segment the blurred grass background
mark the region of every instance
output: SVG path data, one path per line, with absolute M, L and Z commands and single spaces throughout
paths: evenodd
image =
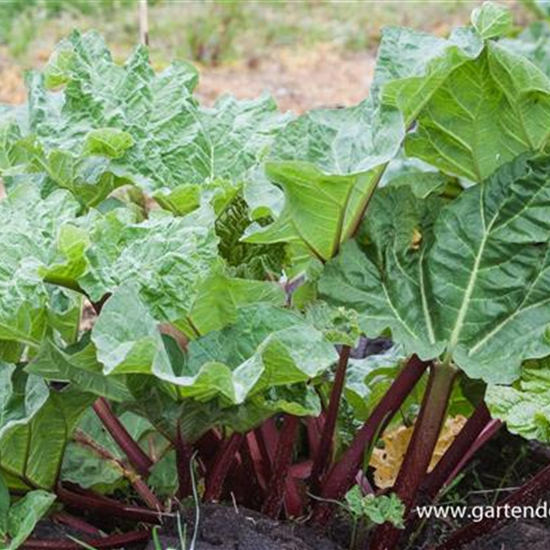
M 454 26 L 468 23 L 470 11 L 482 0 L 355 0 L 149 0 L 149 30 L 152 62 L 159 70 L 173 59 L 188 59 L 198 64 L 204 79 L 200 90 L 208 102 L 224 90 L 246 98 L 267 89 L 287 108 L 303 109 L 325 105 L 354 103 L 364 97 L 372 72 L 373 62 L 382 27 L 388 25 L 404 25 L 444 35 Z M 21 75 L 25 69 L 41 65 L 48 57 L 54 45 L 74 28 L 99 30 L 106 38 L 117 60 L 122 62 L 138 40 L 138 0 L 0 0 L 0 101 L 21 101 L 24 96 Z M 536 17 L 535 10 L 545 3 L 538 0 L 507 0 L 520 24 Z

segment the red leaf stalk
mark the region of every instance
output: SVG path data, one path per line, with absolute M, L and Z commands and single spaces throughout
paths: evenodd
M 315 457 L 318 453 L 321 440 L 321 436 L 325 419 L 325 414 L 323 411 L 319 417 L 311 417 L 307 419 L 306 423 L 306 427 L 309 449 L 309 453 L 310 457 Z
M 206 484 L 206 489 L 203 497 L 205 502 L 218 501 L 222 495 L 223 485 L 229 471 L 232 465 L 236 455 L 245 437 L 243 434 L 235 432 L 227 440 L 218 452 L 213 466 L 207 477 Z
M 178 481 L 177 499 L 183 500 L 192 494 L 192 479 L 191 475 L 192 461 L 192 457 L 193 451 L 191 446 L 185 440 L 180 425 L 178 425 L 177 430 L 175 446 Z
M 84 542 L 90 546 L 99 550 L 104 550 L 115 549 L 132 545 L 148 541 L 151 535 L 149 531 L 145 530 L 137 530 L 127 533 L 114 535 L 109 537 L 91 539 Z M 21 548 L 28 550 L 82 550 L 83 546 L 75 542 L 54 539 L 50 540 L 46 540 L 28 539 Z
M 83 493 L 74 492 L 58 485 L 56 493 L 60 501 L 68 506 L 91 511 L 104 516 L 112 516 L 125 519 L 153 524 L 157 524 L 161 523 L 161 514 L 157 511 L 147 509 L 128 505 L 101 496 L 95 495 L 89 492 Z
M 450 396 L 457 371 L 454 367 L 444 364 L 438 364 L 431 367 L 428 385 L 422 403 L 420 413 L 416 421 L 414 431 L 394 486 L 393 490 L 404 504 L 408 514 L 414 504 L 421 484 L 424 479 L 444 421 Z M 369 550 L 392 550 L 396 547 L 402 531 L 387 522 L 375 529 L 373 538 L 368 547 Z
M 271 480 L 271 474 L 277 451 L 280 435 L 273 418 L 264 422 L 260 428 L 256 429 L 254 433 L 262 459 L 264 466 L 265 476 L 267 480 Z M 285 479 L 284 496 L 284 504 L 286 513 L 288 517 L 299 517 L 303 515 L 305 504 L 303 496 L 300 491 L 296 480 L 290 475 Z
M 298 417 L 291 415 L 285 415 L 279 438 L 276 455 L 273 462 L 268 489 L 268 495 L 263 505 L 262 512 L 269 517 L 273 518 L 277 518 L 280 514 L 283 502 L 285 485 L 289 472 L 293 456 L 294 445 L 298 431 L 300 421 Z
M 120 421 L 113 412 L 107 400 L 103 398 L 99 398 L 93 405 L 93 409 L 113 439 L 117 444 L 140 475 L 147 477 L 151 468 L 153 463 L 149 456 L 144 452 L 136 441 L 132 437 Z
M 321 480 L 331 462 L 331 457 L 335 430 L 337 421 L 340 402 L 344 387 L 348 363 L 351 350 L 349 346 L 343 346 L 337 368 L 334 382 L 332 388 L 323 429 L 319 446 L 314 459 L 311 477 L 311 491 L 316 494 L 319 493 L 320 485 Z
M 98 536 L 101 534 L 101 530 L 80 518 L 64 513 L 57 513 L 52 516 L 53 520 L 59 523 L 70 527 L 76 530 L 80 531 L 89 535 Z
M 365 451 L 372 441 L 376 434 L 381 433 L 425 372 L 429 364 L 413 356 L 394 381 L 369 418 L 355 437 L 350 446 L 339 461 L 329 471 L 323 480 L 320 495 L 321 499 L 340 500 L 355 482 L 356 476 L 361 467 Z M 313 521 L 319 526 L 327 525 L 334 509 L 328 502 L 317 501 L 314 508 Z
M 249 505 L 258 509 L 265 495 L 265 484 L 262 488 L 262 475 L 259 466 L 256 462 L 250 444 L 250 440 L 247 436 L 240 450 L 241 464 L 241 476 L 246 487 L 245 494 Z
M 451 474 L 445 484 L 446 486 L 452 481 L 471 459 L 475 453 L 491 439 L 499 430 L 503 425 L 501 421 L 497 419 L 495 419 L 490 422 L 467 452 Z

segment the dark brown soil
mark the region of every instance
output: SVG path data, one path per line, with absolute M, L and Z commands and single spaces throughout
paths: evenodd
M 310 529 L 295 523 L 282 523 L 268 519 L 260 514 L 246 509 L 220 505 L 208 505 L 201 508 L 201 516 L 197 544 L 194 550 L 344 550 L 340 546 Z M 176 533 L 175 525 L 168 525 L 161 535 L 162 548 L 180 548 L 180 543 Z M 153 542 L 146 546 L 146 550 L 156 550 Z
M 514 522 L 501 530 L 467 547 L 467 550 L 548 550 L 550 547 L 550 531 L 543 527 L 523 522 Z
M 233 507 L 210 505 L 202 509 L 202 516 L 196 550 L 343 550 L 348 548 L 347 544 L 340 545 L 319 535 L 315 531 L 296 524 L 274 522 L 255 512 L 240 508 L 238 514 Z M 542 524 L 515 521 L 496 532 L 464 548 L 464 550 L 550 550 L 550 530 Z M 163 549 L 180 549 L 180 543 L 173 526 L 168 526 L 159 538 Z M 423 550 L 433 548 L 436 541 L 429 542 L 424 543 L 409 550 Z M 157 550 L 152 541 L 144 550 Z

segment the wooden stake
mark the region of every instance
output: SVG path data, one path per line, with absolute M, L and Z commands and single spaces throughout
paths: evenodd
M 139 19 L 140 41 L 142 45 L 149 46 L 149 39 L 148 16 L 148 0 L 139 0 Z

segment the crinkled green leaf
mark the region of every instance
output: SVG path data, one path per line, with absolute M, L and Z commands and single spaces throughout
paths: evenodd
M 32 180 L 40 187 L 42 196 L 46 196 L 58 188 L 69 189 L 82 205 L 88 207 L 98 205 L 114 190 L 124 185 L 135 183 L 135 179 L 124 166 L 120 166 L 112 160 L 118 158 L 129 145 L 130 135 L 115 129 L 106 128 L 92 131 L 84 137 L 84 146 L 80 148 L 48 148 L 33 135 L 21 138 L 8 144 L 13 150 L 10 163 L 6 163 L 2 173 L 12 187 L 14 182 Z
M 177 181 L 187 183 L 200 183 L 220 178 L 235 182 L 241 181 L 249 169 L 256 165 L 265 153 L 280 130 L 290 120 L 289 116 L 280 114 L 273 99 L 265 94 L 257 99 L 239 101 L 229 96 L 224 96 L 218 100 L 212 108 L 205 108 L 194 105 L 189 108 L 187 124 L 174 127 L 169 135 L 162 136 L 165 140 L 172 139 L 169 150 L 162 156 L 171 171 L 170 179 L 164 185 L 170 185 L 170 181 Z
M 103 128 L 111 128 L 129 132 L 137 144 L 148 136 L 146 127 L 154 124 L 160 126 L 176 119 L 181 113 L 180 108 L 189 101 L 190 93 L 196 85 L 198 79 L 196 69 L 185 63 L 175 63 L 159 74 L 155 73 L 149 62 L 146 48 L 138 46 L 123 66 L 115 63 L 102 37 L 96 32 L 80 33 L 76 31 L 58 45 L 42 75 L 34 73 L 28 81 L 30 129 L 36 133 L 48 148 L 62 147 L 67 150 L 84 146 L 83 138 L 91 131 Z M 63 87 L 60 92 L 51 92 L 47 89 Z
M 426 33 L 398 27 L 384 28 L 378 54 L 374 83 L 371 93 L 379 94 L 383 103 L 397 108 L 403 113 L 407 127 L 413 123 L 426 104 L 450 75 L 464 64 L 479 57 L 484 48 L 484 41 L 472 28 L 456 28 L 446 40 Z
M 474 27 L 481 37 L 485 39 L 496 38 L 504 35 L 511 30 L 513 23 L 512 15 L 509 9 L 501 4 L 493 2 L 484 2 L 482 6 L 473 10 L 471 20 Z
M 38 193 L 33 187 L 21 187 L 0 203 L 0 224 L 3 228 L 0 237 L 0 338 L 33 345 L 37 344 L 44 331 L 50 293 L 43 281 L 48 265 L 55 265 L 67 278 L 67 284 L 74 283 L 70 278 L 81 270 L 83 265 L 79 256 L 79 251 L 70 249 L 64 242 L 64 224 L 69 223 L 75 218 L 79 207 L 69 193 L 61 191 L 55 193 L 45 200 L 40 200 Z
M 98 359 L 104 365 L 103 374 L 148 373 L 167 370 L 169 361 L 162 340 L 158 323 L 140 298 L 138 287 L 134 284 L 128 284 L 119 288 L 107 302 L 104 307 L 92 330 L 92 340 L 97 350 Z
M 200 291 L 201 283 L 208 278 L 219 263 L 217 248 L 218 241 L 211 224 L 206 224 L 192 214 L 184 218 L 177 218 L 167 215 L 137 223 L 127 217 L 127 212 L 114 210 L 94 227 L 90 235 L 91 244 L 87 251 L 88 271 L 79 281 L 93 301 L 98 301 L 108 293 L 112 292 L 125 281 L 130 281 L 138 287 L 143 300 L 159 319 L 173 321 L 186 317 L 192 307 L 194 299 Z
M 241 403 L 250 395 L 264 391 L 272 387 L 302 382 L 317 377 L 334 362 L 337 356 L 333 346 L 323 340 L 323 336 L 296 313 L 268 305 L 255 305 L 241 309 L 237 322 L 221 331 L 210 334 L 189 344 L 187 361 L 178 376 L 174 376 L 174 382 L 183 386 L 183 394 L 198 399 L 209 399 L 218 392 L 231 402 Z
M 69 188 L 85 206 L 98 204 L 119 186 L 127 183 L 136 184 L 147 190 L 172 189 L 188 184 L 198 184 L 218 178 L 239 182 L 248 170 L 258 163 L 277 133 L 289 121 L 289 116 L 280 114 L 275 103 L 267 94 L 257 99 L 239 101 L 224 95 L 210 108 L 201 107 L 192 94 L 198 80 L 196 70 L 187 63 L 174 63 L 158 74 L 150 65 L 146 48 L 138 46 L 124 65 L 116 65 L 102 37 L 94 32 L 84 33 L 74 32 L 60 43 L 42 74 L 34 73 L 27 78 L 28 98 L 27 117 L 17 121 L 13 115 L 5 147 L 0 137 L 0 167 L 9 168 L 8 176 L 34 174 L 45 194 L 57 186 Z
M 117 308 L 122 312 L 127 308 L 145 317 L 143 323 L 170 322 L 191 337 L 216 330 L 235 320 L 237 309 L 240 305 L 254 301 L 284 302 L 284 293 L 275 283 L 230 278 L 225 272 L 218 250 L 219 239 L 215 232 L 211 210 L 202 208 L 185 217 L 173 217 L 165 213 L 141 223 L 135 223 L 125 210 L 111 212 L 93 228 L 90 235 L 91 244 L 86 252 L 88 272 L 78 281 L 94 302 L 111 293 L 115 293 L 93 331 L 97 338 L 104 328 L 108 339 L 127 340 L 120 334 L 127 333 Z M 132 364 L 126 372 L 142 372 L 142 364 L 149 364 L 150 357 L 138 359 L 143 350 L 136 350 L 139 366 Z M 133 291 L 117 290 L 126 281 L 130 282 Z M 114 336 L 112 327 L 122 326 L 122 333 Z M 139 339 L 152 332 L 148 329 L 143 333 L 139 332 Z
M 548 357 L 538 361 L 528 361 L 523 368 L 520 379 L 513 386 L 495 385 L 489 385 L 487 389 L 485 399 L 493 417 L 503 421 L 510 432 L 523 436 L 527 439 L 540 441 L 545 444 L 550 442 L 550 371 Z
M 11 178 L 29 179 L 29 175 L 41 184 L 41 195 L 47 195 L 58 187 L 70 190 L 80 203 L 87 207 L 98 205 L 117 188 L 134 182 L 132 176 L 122 167 L 112 161 L 122 156 L 134 144 L 130 134 L 116 129 L 104 128 L 90 131 L 84 137 L 84 143 L 81 150 L 72 148 L 48 148 L 38 139 L 32 136 L 21 140 L 12 144 L 17 154 L 4 168 L 4 176 Z
M 365 225 L 364 237 L 369 241 L 363 250 L 354 242 L 348 243 L 338 258 L 329 265 L 320 283 L 320 291 L 330 302 L 358 310 L 362 327 L 368 335 L 377 336 L 387 329 L 391 330 L 393 339 L 404 346 L 406 353 L 418 353 L 422 358 L 431 359 L 445 353 L 445 359 L 453 361 L 471 377 L 494 383 L 507 383 L 518 377 L 522 360 L 548 355 L 550 351 L 547 329 L 550 317 L 550 290 L 549 267 L 550 221 L 546 213 L 550 200 L 549 157 L 530 159 L 524 157 L 503 167 L 481 186 L 475 186 L 465 191 L 454 201 L 438 211 L 434 201 L 419 201 L 407 188 L 381 189 L 375 197 Z

